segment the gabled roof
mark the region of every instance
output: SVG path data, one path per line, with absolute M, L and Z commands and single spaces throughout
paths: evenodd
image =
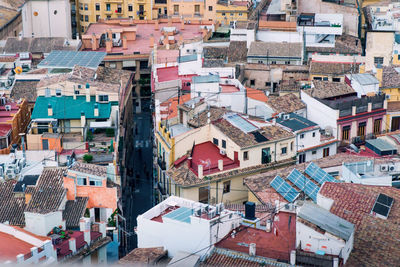
M 248 57 L 266 57 L 266 56 L 270 57 L 301 58 L 303 48 L 302 43 L 289 43 L 269 42 L 252 42 L 248 51 Z
M 79 172 L 89 174 L 96 176 L 107 178 L 107 167 L 105 166 L 98 165 L 94 164 L 84 163 L 79 162 L 75 162 L 70 168 L 70 170 Z
M 68 200 L 66 203 L 65 208 L 62 215 L 64 220 L 66 221 L 66 227 L 69 228 L 79 228 L 79 224 L 80 220 L 84 215 L 87 205 L 89 198 L 87 197 L 76 197 L 76 199 L 74 200 Z
M 348 63 L 328 62 L 321 62 L 311 61 L 310 66 L 310 74 L 323 74 L 340 75 L 347 74 L 352 72 L 354 73 L 358 73 L 359 69 L 359 65 L 357 64 Z
M 29 38 L 23 37 L 25 38 L 20 39 L 16 37 L 8 37 L 3 50 L 4 53 L 17 53 L 21 52 L 42 53 L 49 53 L 53 50 L 76 51 L 79 47 L 76 46 L 69 43 L 69 44 L 66 43 L 66 39 L 62 37 L 45 37 Z
M 37 92 L 36 87 L 39 82 L 39 80 L 16 80 L 11 90 L 11 92 L 10 97 L 14 99 L 15 100 L 22 98 L 26 99 L 28 102 L 33 103 L 36 101 L 37 96 Z
M 86 102 L 86 96 L 77 96 L 74 101 L 73 96 L 59 96 L 61 97 L 53 96 L 51 97 L 39 96 L 36 101 L 32 115 L 30 119 L 44 119 L 48 118 L 61 119 L 81 119 L 81 112 L 85 112 L 86 119 L 107 119 L 110 117 L 111 109 L 111 103 L 96 103 L 95 96 L 91 96 L 91 102 Z M 94 117 L 94 112 L 95 104 L 97 104 L 99 111 L 99 116 Z M 53 110 L 53 115 L 51 116 L 48 115 L 48 108 L 50 104 Z
M 336 236 L 346 241 L 350 241 L 350 238 L 354 232 L 355 226 L 351 223 L 335 215 L 315 204 L 310 202 L 305 202 L 298 212 L 297 216 L 313 224 L 335 236 Z
M 281 96 L 269 96 L 268 98 L 267 105 L 271 107 L 276 113 L 290 113 L 306 108 L 306 106 L 299 97 L 292 93 Z
M 322 81 L 315 81 L 314 79 L 313 84 L 315 86 L 310 89 L 304 90 L 311 96 L 320 99 L 349 95 L 354 94 L 356 93 L 354 89 L 345 83 L 340 82 Z
M 137 248 L 128 253 L 127 255 L 122 258 L 117 262 L 120 264 L 147 264 L 145 265 L 152 264 L 150 265 L 157 264 L 157 263 L 162 257 L 166 257 L 167 255 L 167 251 L 162 247 L 153 247 L 151 248 Z
M 246 88 L 247 92 L 247 96 L 252 99 L 263 102 L 267 102 L 268 101 L 268 97 L 265 95 L 264 91 L 255 89 L 248 87 Z

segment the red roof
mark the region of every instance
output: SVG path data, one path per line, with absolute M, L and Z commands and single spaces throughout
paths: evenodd
M 263 91 L 255 89 L 248 87 L 247 88 L 247 96 L 252 99 L 259 101 L 264 102 L 268 101 L 268 98 Z
M 222 88 L 222 93 L 233 93 L 241 91 L 234 85 L 232 85 L 220 84 L 221 90 Z
M 7 136 L 9 132 L 12 128 L 11 124 L 0 124 L 0 137 L 2 137 Z
M 31 248 L 35 246 L 15 237 L 12 235 L 1 232 L 0 233 L 0 260 L 9 260 L 16 261 L 16 256 L 20 254 L 25 254 L 29 253 Z
M 167 111 L 166 111 L 164 116 L 162 116 L 162 119 L 170 119 L 176 117 L 178 114 L 178 97 L 174 97 L 160 104 L 163 106 L 167 107 Z M 180 104 L 182 104 L 190 100 L 191 98 L 190 94 L 187 94 L 180 97 L 179 105 Z
M 157 70 L 158 82 L 162 82 L 174 80 L 178 79 L 178 67 L 176 66 L 172 67 L 158 68 Z
M 274 220 L 271 228 L 271 232 L 267 232 L 264 230 L 248 227 L 241 226 L 236 232 L 234 239 L 230 234 L 228 238 L 224 239 L 216 244 L 217 247 L 224 248 L 245 253 L 249 253 L 249 243 L 256 243 L 256 256 L 261 256 L 263 257 L 288 261 L 290 258 L 290 252 L 296 248 L 296 215 L 291 213 L 280 212 L 274 217 L 279 217 L 279 220 Z M 275 234 L 275 230 L 276 228 L 276 236 Z

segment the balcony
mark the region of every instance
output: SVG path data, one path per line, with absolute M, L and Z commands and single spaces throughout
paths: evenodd
M 159 166 L 161 170 L 165 171 L 166 169 L 166 163 L 162 158 L 158 158 L 157 160 L 158 166 Z

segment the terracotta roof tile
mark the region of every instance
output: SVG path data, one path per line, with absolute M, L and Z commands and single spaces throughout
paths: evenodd
M 66 203 L 65 208 L 63 212 L 63 218 L 66 222 L 66 227 L 69 228 L 79 228 L 79 224 L 80 218 L 82 218 L 84 215 L 89 198 L 87 197 L 76 197 L 76 199 L 74 200 L 68 200 Z
M 75 162 L 70 168 L 70 170 L 89 174 L 101 177 L 107 177 L 107 168 L 108 167 L 99 165 L 93 164 L 83 163 L 79 162 Z
M 359 65 L 358 64 L 354 65 L 350 63 L 338 63 L 318 62 L 312 61 L 310 65 L 310 74 L 314 75 L 317 74 L 325 74 L 342 75 L 350 73 L 353 71 L 353 73 L 358 73 L 359 69 Z
M 36 101 L 37 93 L 36 87 L 39 82 L 40 81 L 24 80 L 17 80 L 12 87 L 10 97 L 14 99 L 15 100 L 22 98 L 26 99 L 28 102 L 33 103 Z
M 343 34 L 344 35 L 337 36 L 335 42 L 335 47 L 308 47 L 306 48 L 307 52 L 333 53 L 336 54 L 336 53 L 343 54 L 361 54 L 362 52 L 362 47 L 360 39 L 351 35 Z
M 125 256 L 118 261 L 119 264 L 128 264 L 130 265 L 136 263 L 136 264 L 140 263 L 145 264 L 149 264 L 153 265 L 157 263 L 160 259 L 167 256 L 167 251 L 162 247 L 153 247 L 151 248 L 137 248 L 133 250 Z
M 247 42 L 245 41 L 230 41 L 228 52 L 227 57 L 228 55 L 228 62 L 246 62 L 247 60 Z
M 322 99 L 353 94 L 355 93 L 354 89 L 345 83 L 340 82 L 320 81 L 313 81 L 314 88 L 309 89 L 305 90 L 310 96 L 317 98 Z
M 14 180 L 9 180 L 4 182 L 0 183 L 0 222 L 3 223 L 8 221 L 10 225 L 24 226 L 25 224 L 24 211 L 26 206 L 24 197 L 18 197 L 14 194 L 13 190 L 15 185 L 18 182 Z
M 269 96 L 268 98 L 267 105 L 271 107 L 276 113 L 291 113 L 301 109 L 303 109 L 307 106 L 301 101 L 301 99 L 294 94 L 290 93 L 282 96 Z
M 229 112 L 229 111 L 223 108 L 214 107 L 210 107 L 210 109 L 209 110 L 205 110 L 197 115 L 196 115 L 190 120 L 188 122 L 189 125 L 196 128 L 206 125 L 209 118 L 211 122 L 212 121 L 216 120 L 222 117 L 225 113 Z M 208 112 L 210 112 L 210 117 L 207 116 Z
M 259 90 L 248 87 L 247 88 L 247 96 L 252 99 L 263 102 L 267 102 L 268 98 L 265 94 L 264 91 Z
M 382 79 L 380 87 L 383 88 L 398 88 L 400 84 L 400 73 L 396 71 L 395 67 L 391 66 L 384 66 L 382 70 Z

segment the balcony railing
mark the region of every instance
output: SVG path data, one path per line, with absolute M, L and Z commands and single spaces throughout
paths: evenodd
M 164 170 L 165 172 L 166 168 L 166 163 L 162 158 L 158 158 L 157 161 L 158 164 L 161 169 L 162 170 Z

